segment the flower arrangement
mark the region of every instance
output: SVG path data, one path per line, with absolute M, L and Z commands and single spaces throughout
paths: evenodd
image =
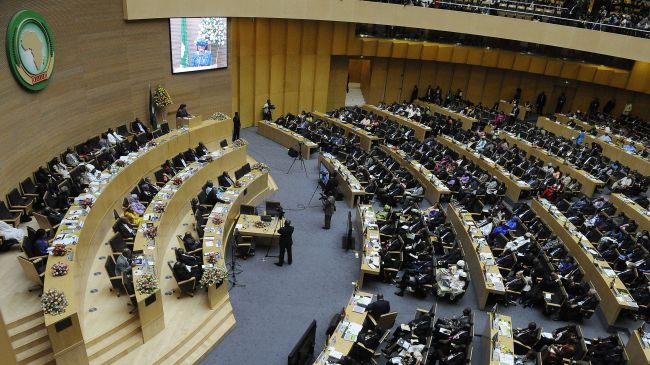
M 165 203 L 156 203 L 156 204 L 153 209 L 155 213 L 164 213 L 167 204 Z
M 178 176 L 177 176 L 175 177 L 174 177 L 172 181 L 174 185 L 179 186 L 183 183 L 183 181 L 182 177 Z
M 53 277 L 64 276 L 68 273 L 69 269 L 68 265 L 64 262 L 58 262 L 51 266 L 51 273 Z
M 157 108 L 163 108 L 173 103 L 173 102 L 168 92 L 163 86 L 159 85 L 158 85 L 153 95 L 153 99 L 154 103 Z
M 208 268 L 204 269 L 204 271 L 199 283 L 203 287 L 218 286 L 222 284 L 226 280 L 227 276 L 227 270 L 223 267 L 218 267 L 214 268 Z
M 87 198 L 80 201 L 79 200 L 79 205 L 84 208 L 91 208 L 93 204 L 93 203 L 92 199 L 88 198 Z
M 202 18 L 199 27 L 199 37 L 206 39 L 209 43 L 218 47 L 222 47 L 225 46 L 227 39 L 227 29 L 226 22 L 225 18 L 219 18 L 212 17 L 208 18 Z
M 258 170 L 262 172 L 270 172 L 270 168 L 267 164 L 259 162 L 252 166 L 252 170 Z
M 216 264 L 220 256 L 217 252 L 208 252 L 210 253 L 206 254 L 206 259 L 208 263 L 212 264 Z
M 64 256 L 67 254 L 67 250 L 64 244 L 55 244 L 53 247 L 53 249 L 52 254 L 55 256 Z
M 216 112 L 209 117 L 209 119 L 218 121 L 222 121 L 230 118 L 229 116 L 224 113 L 220 112 Z
M 247 142 L 243 139 L 239 138 L 241 139 L 238 139 L 233 142 L 233 146 L 236 148 L 238 148 L 243 147 L 247 145 Z
M 55 315 L 59 315 L 65 312 L 65 309 L 68 305 L 64 292 L 53 288 L 49 289 L 42 294 L 41 301 L 41 307 L 45 314 Z
M 153 239 L 157 236 L 157 232 L 158 228 L 157 226 L 153 226 L 144 229 L 144 235 L 146 238 Z
M 207 162 L 211 162 L 215 159 L 214 158 L 212 155 L 208 154 L 208 155 L 203 156 L 203 159 Z
M 150 147 L 154 147 L 158 145 L 158 142 L 156 140 L 152 140 L 148 142 L 147 143 L 146 145 Z
M 234 187 L 236 188 L 240 188 L 244 186 L 244 183 L 243 182 L 238 180 L 238 181 L 235 182 Z
M 136 282 L 136 289 L 140 294 L 147 295 L 153 294 L 157 289 L 157 281 L 155 275 L 151 274 L 144 274 L 139 276 Z
M 220 225 L 224 223 L 224 218 L 222 214 L 217 214 L 213 216 L 211 220 L 216 225 Z
M 118 159 L 115 163 L 116 166 L 120 167 L 124 167 L 126 164 L 126 162 L 124 160 Z
M 254 225 L 257 228 L 265 228 L 270 226 L 270 222 L 265 222 L 260 220 L 255 222 Z

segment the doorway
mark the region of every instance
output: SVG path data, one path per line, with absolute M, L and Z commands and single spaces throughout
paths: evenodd
M 371 66 L 371 59 L 367 58 L 359 57 L 357 58 L 350 58 L 348 62 L 348 77 L 346 99 L 346 106 L 355 105 L 361 105 L 365 103 L 363 95 L 369 88 L 370 84 Z

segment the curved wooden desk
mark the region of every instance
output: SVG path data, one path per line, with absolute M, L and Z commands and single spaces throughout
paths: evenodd
M 613 326 L 622 310 L 638 311 L 638 306 L 634 300 L 629 294 L 625 286 L 606 261 L 598 259 L 598 252 L 589 240 L 571 223 L 567 219 L 555 206 L 547 202 L 543 203 L 537 199 L 532 199 L 531 208 L 564 244 L 586 274 L 586 278 L 591 281 L 601 300 L 600 304 L 608 324 Z
M 377 106 L 366 104 L 361 108 L 365 110 L 387 118 L 411 129 L 414 131 L 414 137 L 421 142 L 425 139 L 426 135 L 431 129 L 431 128 L 415 120 L 404 117 L 379 108 Z
M 76 244 L 67 245 L 68 255 L 62 257 L 50 256 L 45 273 L 44 290 L 57 289 L 65 292 L 68 303 L 64 313 L 55 316 L 45 315 L 45 322 L 56 360 L 61 362 L 84 363 L 88 362 L 80 320 L 80 308 L 84 300 L 85 287 L 94 256 L 113 223 L 111 212 L 116 203 L 121 200 L 142 177 L 175 155 L 197 145 L 199 141 L 210 143 L 229 135 L 229 121 L 217 121 L 209 120 L 194 128 L 173 131 L 156 139 L 156 145 L 141 150 L 126 159 L 130 163 L 119 169 L 112 167 L 103 173 L 104 179 L 98 184 L 93 184 L 97 190 L 92 194 L 95 199 L 91 209 L 84 215 L 79 215 L 80 206 L 72 205 L 66 214 L 64 221 L 78 222 L 71 225 L 62 224 L 57 231 L 55 243 L 63 239 L 76 240 Z M 69 267 L 69 273 L 61 277 L 52 277 L 50 268 L 57 262 L 66 262 Z
M 631 334 L 627 345 L 625 349 L 629 357 L 631 365 L 646 365 L 650 363 L 650 347 L 646 347 L 643 343 L 639 330 L 634 330 Z
M 379 251 L 381 247 L 381 242 L 379 229 L 376 223 L 375 213 L 373 209 L 372 205 L 359 205 L 357 211 L 357 225 L 361 241 L 361 246 L 363 250 L 361 261 L 360 273 L 357 285 L 358 289 L 363 287 L 364 278 L 366 274 L 375 276 L 379 276 L 380 272 L 380 260 Z
M 416 177 L 425 190 L 425 198 L 432 204 L 438 203 L 442 195 L 451 195 L 451 190 L 431 172 L 417 161 L 413 160 L 407 160 L 405 151 L 400 150 L 396 150 L 390 147 L 382 144 L 381 149 L 393 158 L 399 162 L 401 166 L 405 168 L 415 177 Z
M 369 304 L 374 295 L 364 292 L 360 292 L 355 289 L 347 305 L 344 310 L 344 316 L 338 324 L 336 329 L 327 341 L 323 350 L 314 362 L 314 365 L 326 365 L 329 357 L 339 358 L 348 355 L 356 341 L 356 334 L 349 333 L 355 327 L 359 329 L 364 323 L 368 314 L 366 311 L 358 312 L 354 310 L 359 301 L 364 301 L 364 304 Z
M 182 177 L 183 181 L 181 185 L 176 186 L 173 179 L 163 186 L 147 208 L 145 212 L 143 221 L 139 228 L 134 241 L 134 253 L 141 252 L 139 256 L 143 259 L 143 264 L 136 266 L 133 270 L 133 278 L 140 322 L 144 342 L 149 340 L 164 328 L 164 317 L 160 284 L 155 293 L 146 296 L 138 291 L 136 285 L 142 274 L 153 273 L 159 282 L 162 265 L 159 264 L 162 260 L 175 231 L 181 214 L 187 213 L 188 204 L 201 188 L 207 180 L 217 177 L 224 171 L 230 171 L 240 167 L 246 163 L 247 146 L 236 148 L 228 145 L 225 149 L 209 153 L 214 159 L 210 162 L 194 162 L 178 173 L 175 177 Z M 158 227 L 157 236 L 153 240 L 145 237 L 144 227 Z M 167 205 L 163 213 L 155 213 L 155 206 L 162 203 Z M 133 255 L 138 258 L 138 253 Z
M 353 134 L 359 137 L 361 146 L 366 152 L 370 152 L 374 141 L 382 139 L 377 136 L 361 128 L 357 127 L 352 124 L 348 123 L 344 123 L 337 119 L 330 117 L 323 113 L 316 111 L 311 113 L 316 117 L 324 120 L 333 125 L 335 125 L 341 128 L 345 131 L 345 135 Z
M 482 363 L 491 365 L 510 364 L 514 364 L 514 341 L 512 321 L 511 317 L 503 314 L 495 314 L 492 312 L 488 312 L 488 318 L 482 338 L 483 347 L 483 352 Z M 495 347 L 500 349 L 499 355 L 495 359 Z
M 462 123 L 462 127 L 465 131 L 471 129 L 473 124 L 478 122 L 477 118 L 469 117 L 460 113 L 452 111 L 439 105 L 432 103 L 425 102 L 420 100 L 416 100 L 415 103 L 421 106 L 428 107 L 432 112 L 441 114 L 461 121 Z
M 481 231 L 476 225 L 471 214 L 460 210 L 451 204 L 447 205 L 447 216 L 452 225 L 464 253 L 465 257 L 471 277 L 471 281 L 475 288 L 479 307 L 481 310 L 485 309 L 489 295 L 505 296 L 506 292 L 504 282 L 496 263 L 496 259 L 492 253 L 491 249 Z M 495 263 L 489 266 L 485 260 L 493 261 Z
M 244 176 L 239 181 L 243 184 L 240 188 L 230 187 L 223 194 L 223 198 L 228 200 L 228 203 L 220 203 L 216 204 L 211 212 L 204 230 L 203 245 L 204 261 L 204 265 L 210 265 L 207 260 L 207 254 L 211 252 L 215 252 L 220 256 L 216 266 L 225 266 L 226 246 L 233 231 L 233 226 L 237 220 L 240 205 L 245 204 L 249 204 L 256 201 L 269 191 L 269 174 L 258 170 L 254 170 Z M 220 287 L 208 287 L 208 300 L 210 309 L 216 309 L 226 300 L 228 300 L 228 282 L 226 281 Z M 223 222 L 218 225 L 213 222 L 212 218 L 218 214 L 223 217 Z
M 612 138 L 612 142 L 607 142 L 589 134 L 585 134 L 584 143 L 596 143 L 602 147 L 602 154 L 614 161 L 618 161 L 623 165 L 631 168 L 646 176 L 650 174 L 650 161 L 638 155 L 630 153 L 622 149 L 619 145 L 628 144 L 633 144 L 637 150 L 647 148 L 641 144 L 636 143 L 623 137 L 610 133 L 610 137 Z M 578 135 L 579 131 L 573 128 L 559 122 L 555 122 L 545 117 L 539 117 L 537 121 L 537 126 L 546 130 L 556 135 L 571 139 Z
M 500 100 L 499 103 L 498 110 L 502 112 L 507 115 L 511 114 L 514 108 L 515 104 L 512 103 L 504 100 Z M 531 108 L 526 108 L 525 106 L 520 104 L 519 107 L 520 107 L 519 112 L 517 116 L 514 117 L 519 120 L 525 120 L 526 113 L 531 110 L 529 109 Z
M 638 224 L 641 230 L 650 230 L 650 211 L 645 209 L 630 199 L 626 196 L 622 194 L 615 193 L 610 195 L 610 200 L 617 210 L 621 211 L 628 217 L 635 220 Z
M 550 153 L 544 149 L 534 146 L 529 142 L 517 137 L 511 133 L 503 131 L 500 132 L 500 137 L 506 140 L 509 144 L 514 145 L 526 152 L 529 155 L 531 155 L 545 162 L 559 167 L 560 171 L 576 179 L 581 185 L 581 192 L 590 198 L 597 188 L 605 185 L 605 183 L 584 170 L 580 169 L 576 166 L 568 164 L 565 160 Z
M 506 196 L 513 202 L 517 202 L 519 199 L 522 191 L 530 191 L 531 189 L 530 185 L 515 176 L 493 161 L 488 159 L 472 150 L 470 150 L 467 146 L 456 141 L 447 136 L 439 136 L 435 139 L 443 145 L 448 147 L 461 155 L 466 157 L 471 161 L 506 185 Z
M 337 179 L 339 183 L 338 187 L 342 192 L 349 207 L 353 208 L 358 200 L 357 197 L 366 195 L 366 191 L 357 178 L 349 171 L 345 165 L 340 162 L 337 158 L 328 153 L 319 154 L 319 162 L 323 163 L 330 173 L 333 172 L 337 172 Z
M 312 150 L 318 148 L 318 144 L 308 139 L 296 132 L 290 130 L 273 122 L 263 121 L 257 122 L 257 133 L 273 141 L 274 141 L 287 148 L 295 149 L 301 143 L 300 148 L 303 159 L 306 160 L 310 159 L 311 153 Z

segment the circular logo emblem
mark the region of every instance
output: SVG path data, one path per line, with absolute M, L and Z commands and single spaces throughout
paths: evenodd
M 8 25 L 6 39 L 6 48 L 9 64 L 16 79 L 26 88 L 31 91 L 39 91 L 46 87 L 52 75 L 54 67 L 54 43 L 50 27 L 38 13 L 28 10 L 21 10 L 15 14 Z

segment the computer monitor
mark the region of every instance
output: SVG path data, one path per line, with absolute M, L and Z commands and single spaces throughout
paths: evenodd
M 220 147 L 223 148 L 224 148 L 228 146 L 228 143 L 226 139 L 222 140 L 220 143 Z
M 278 216 L 279 216 L 281 209 L 282 211 L 281 204 L 282 203 L 275 201 L 267 201 L 265 206 L 267 215 Z
M 246 174 L 250 172 L 251 172 L 251 167 L 249 163 L 247 163 L 243 165 L 241 169 L 245 172 L 243 173 Z
M 255 206 L 245 205 L 241 205 L 240 208 L 240 214 L 251 215 L 255 215 L 257 214 Z
M 316 327 L 316 321 L 313 319 L 307 329 L 296 344 L 288 356 L 288 365 L 301 365 L 313 362 L 315 341 Z
M 235 179 L 238 180 L 243 177 L 243 176 L 247 174 L 244 172 L 242 168 L 241 168 L 235 171 Z
M 323 162 L 320 162 L 319 167 L 319 182 L 320 182 L 322 186 L 326 186 L 329 180 L 330 176 L 330 172 L 327 168 Z

